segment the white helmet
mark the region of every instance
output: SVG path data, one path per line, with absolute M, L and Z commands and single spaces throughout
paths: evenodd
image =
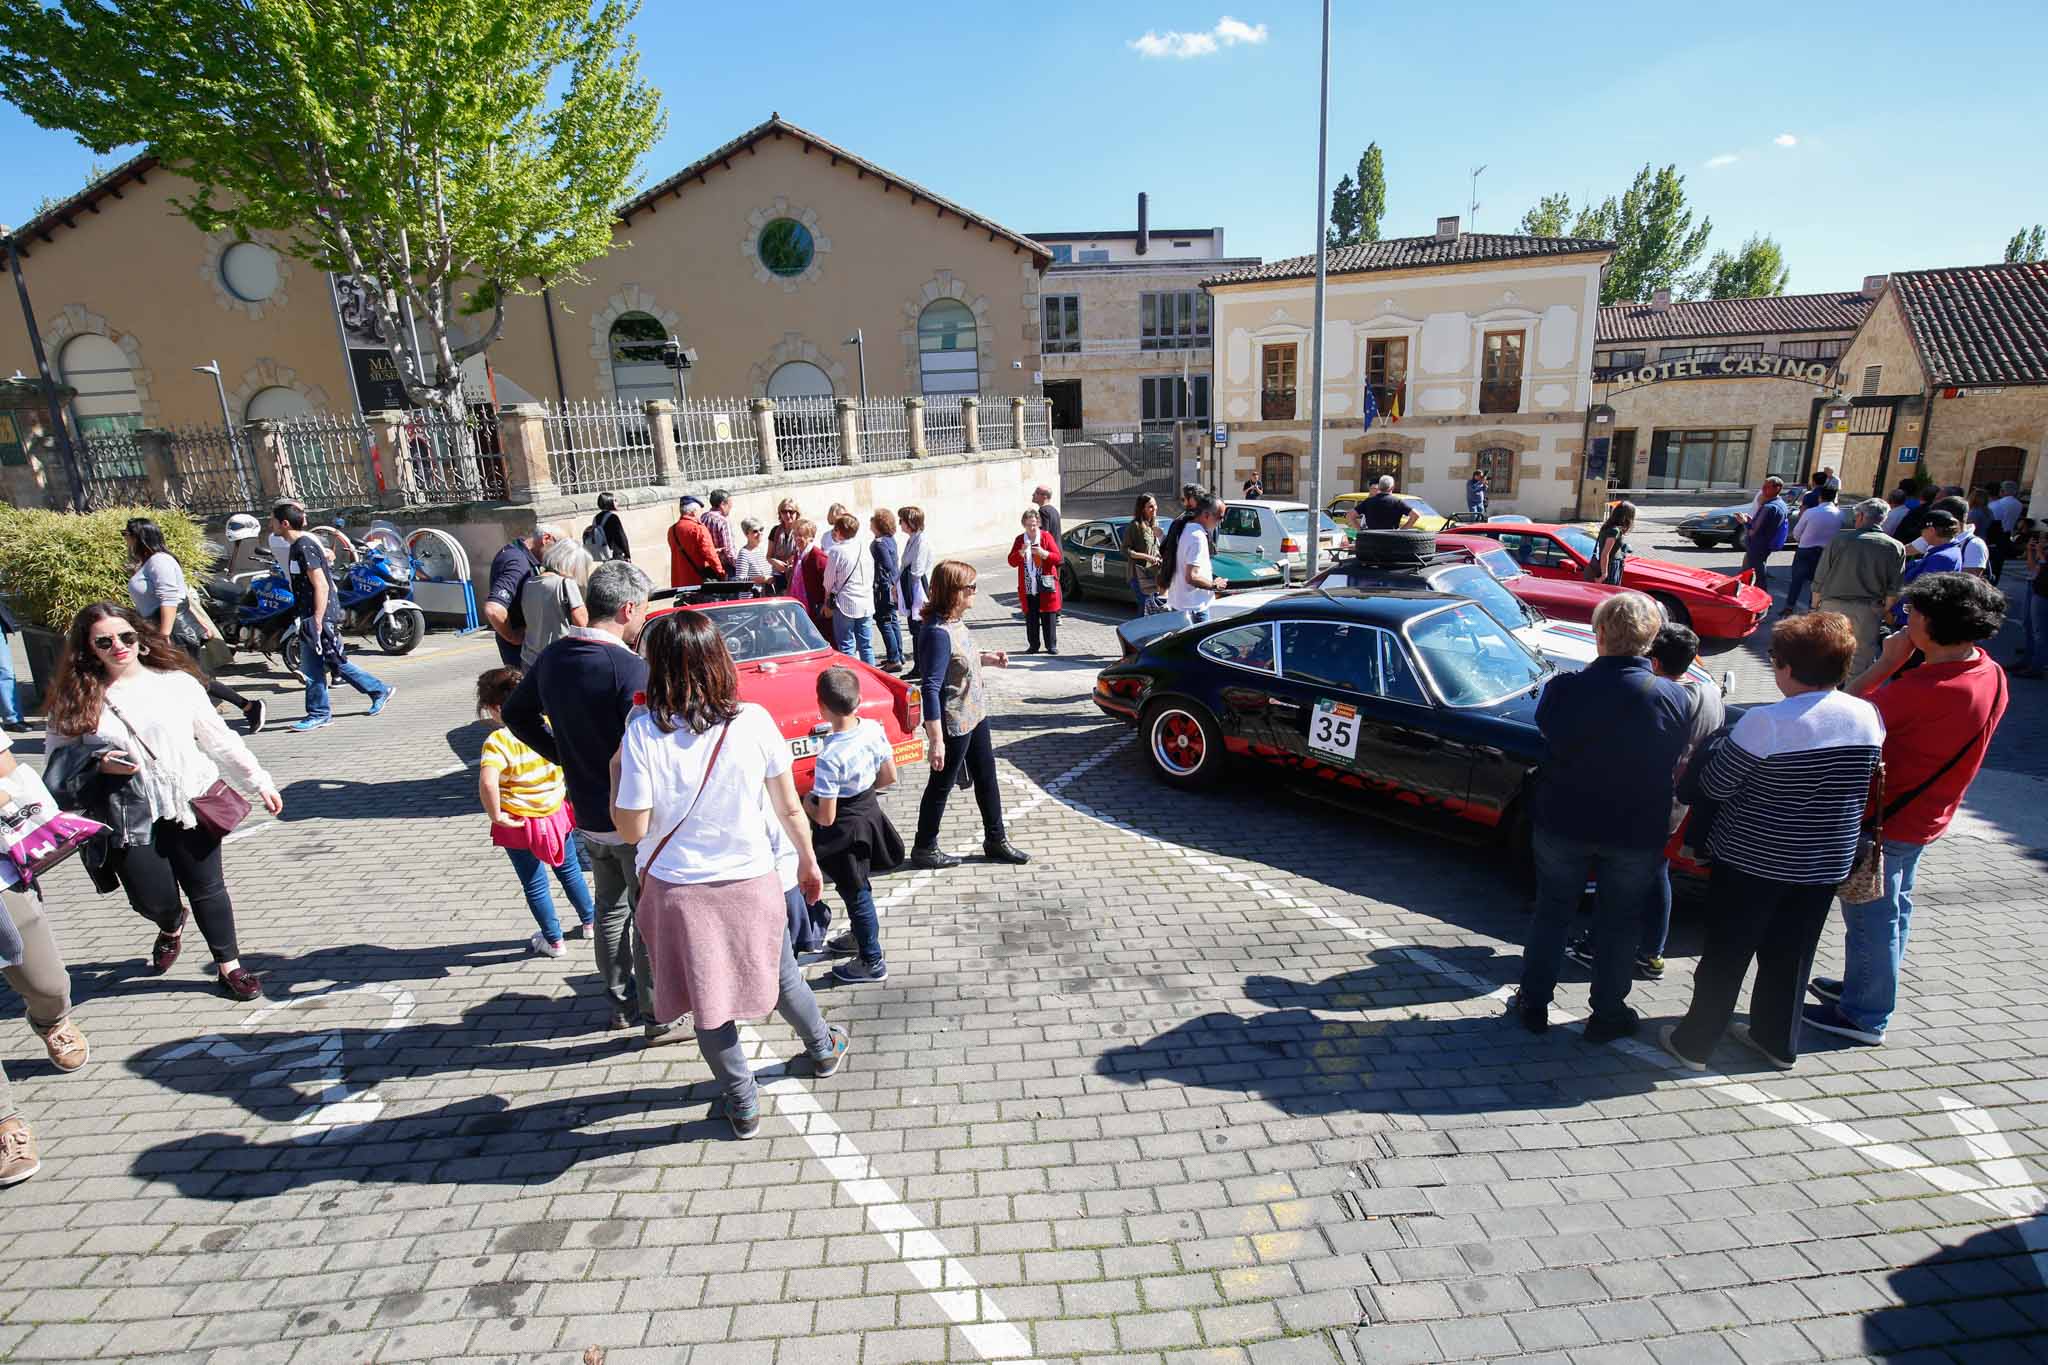
M 260 527 L 256 518 L 252 514 L 243 513 L 230 516 L 225 523 L 225 537 L 230 544 L 254 537 L 259 533 Z

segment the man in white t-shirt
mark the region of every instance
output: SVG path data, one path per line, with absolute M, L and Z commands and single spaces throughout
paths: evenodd
M 2025 509 L 2018 496 L 2018 483 L 2008 479 L 2001 484 L 2001 496 L 1989 503 L 1988 510 L 1996 518 L 2008 537 L 2012 536 Z
M 1843 527 L 1843 513 L 1838 504 L 1838 488 L 1823 483 L 1812 490 L 1815 501 L 1800 514 L 1791 536 L 1796 546 L 1783 614 L 1793 615 L 1807 608 L 1814 574 L 1826 546 Z
M 1184 525 L 1175 551 L 1172 576 L 1165 595 L 1167 610 L 1186 612 L 1194 623 L 1206 621 L 1220 583 L 1213 575 L 1209 543 L 1222 517 L 1222 503 L 1212 494 L 1203 493 L 1196 499 L 1192 515 Z

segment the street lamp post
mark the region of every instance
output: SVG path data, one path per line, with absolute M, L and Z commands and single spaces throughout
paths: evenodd
M 44 396 L 50 432 L 56 444 L 69 486 L 74 507 L 83 511 L 86 505 L 83 479 L 57 397 L 57 386 L 52 375 L 21 268 L 17 240 L 10 230 L 0 224 L 0 236 L 4 236 L 9 267 L 16 285 Z
M 859 389 L 861 398 L 864 404 L 868 396 L 865 372 L 864 347 L 864 329 L 857 328 L 855 334 L 844 343 L 852 346 L 856 349 L 859 380 Z
M 192 366 L 193 372 L 210 375 L 214 380 L 222 417 L 224 432 L 232 452 L 236 455 L 238 488 L 245 500 L 250 500 L 250 477 L 254 468 L 253 452 L 244 449 L 240 433 L 236 429 L 228 402 L 218 361 L 214 360 L 204 365 Z M 249 462 L 245 467 L 240 456 L 249 455 Z
M 1319 569 L 1320 527 L 1322 496 L 1324 391 L 1322 374 L 1326 309 L 1327 235 L 1323 226 L 1327 200 L 1326 184 L 1330 39 L 1330 0 L 1323 0 L 1316 209 L 1313 221 L 1316 260 L 1310 366 L 1312 378 L 1310 461 L 1310 491 L 1306 555 L 1307 578 L 1313 580 Z

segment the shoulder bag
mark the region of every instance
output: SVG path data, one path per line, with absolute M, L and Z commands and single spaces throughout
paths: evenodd
M 0 781 L 0 887 L 14 881 L 25 891 L 36 892 L 36 877 L 72 855 L 92 839 L 108 833 L 108 825 L 62 811 L 35 769 L 17 761 L 12 771 Z
M 1890 802 L 1882 802 L 1883 766 L 1881 762 L 1874 773 L 1863 826 L 1859 832 L 1857 857 L 1848 878 L 1841 884 L 1838 893 L 1845 904 L 1863 904 L 1880 898 L 1884 893 L 1883 825 L 1922 796 L 1991 731 L 2007 695 L 2002 672 L 1999 677 L 1999 698 L 1992 710 L 1993 721 L 1973 736 L 1929 777 L 1906 794 Z
M 646 881 L 650 870 L 670 841 L 688 822 L 710 783 L 731 724 L 730 719 L 721 727 L 698 790 L 683 815 L 655 847 L 636 878 L 635 903 L 644 898 Z
M 197 825 L 217 839 L 225 838 L 246 818 L 252 808 L 249 801 L 223 778 L 217 778 L 203 793 L 191 799 L 190 804 Z M 129 732 L 154 764 L 158 758 L 138 731 L 109 699 L 103 699 L 103 704 Z

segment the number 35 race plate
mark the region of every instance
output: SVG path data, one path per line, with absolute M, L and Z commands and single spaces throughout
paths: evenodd
M 1359 722 L 1356 707 L 1324 697 L 1318 700 L 1309 722 L 1309 748 L 1315 752 L 1355 760 L 1359 734 Z

